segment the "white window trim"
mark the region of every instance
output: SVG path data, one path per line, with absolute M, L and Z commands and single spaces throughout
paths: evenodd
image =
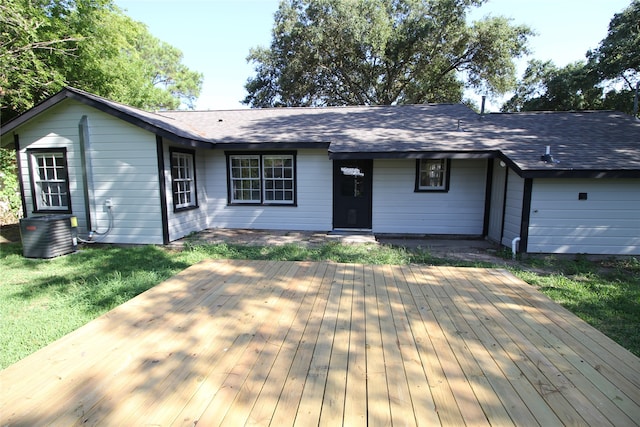
M 35 212 L 44 212 L 48 211 L 65 212 L 70 212 L 71 208 L 70 203 L 70 191 L 68 175 L 68 164 L 66 156 L 66 150 L 62 149 L 53 149 L 49 150 L 28 151 L 30 166 L 31 182 L 33 186 L 32 197 L 33 195 L 33 207 Z M 53 168 L 55 175 L 55 179 L 42 179 L 40 175 L 40 167 L 37 160 L 42 158 L 54 158 L 54 163 Z M 66 188 L 66 192 L 50 193 L 45 192 L 43 184 L 61 184 Z M 59 203 L 58 207 L 51 204 L 52 198 L 57 198 Z M 57 167 L 60 162 L 56 159 L 62 159 L 64 166 Z
M 276 152 L 270 153 L 239 153 L 227 153 L 228 159 L 227 163 L 229 184 L 229 203 L 239 205 L 243 204 L 252 205 L 291 206 L 296 206 L 296 200 L 296 154 L 292 152 L 280 153 Z M 291 178 L 286 178 L 281 177 L 275 178 L 267 178 L 265 171 L 265 159 L 291 159 Z M 251 178 L 233 176 L 234 168 L 233 164 L 235 159 L 251 159 L 258 160 L 258 177 Z M 267 193 L 274 189 L 266 189 L 266 181 L 278 182 L 276 181 L 284 181 L 291 182 L 291 189 L 282 189 L 286 192 L 291 192 L 291 200 L 268 200 Z M 244 199 L 236 198 L 235 183 L 244 180 L 250 180 L 258 183 L 258 188 L 249 189 L 250 192 L 255 192 L 260 195 L 260 199 L 255 198 L 251 199 Z
M 195 159 L 195 153 L 191 151 L 172 149 L 170 151 L 170 161 L 172 185 L 172 192 L 174 211 L 189 209 L 198 207 L 197 198 Z M 190 193 L 190 201 L 180 203 L 180 195 L 185 195 Z M 179 185 L 184 183 L 188 183 L 189 187 L 189 191 L 182 191 Z
M 295 171 L 294 162 L 295 160 L 293 155 L 288 154 L 286 155 L 266 155 L 262 156 L 261 180 L 263 204 L 293 204 L 295 200 L 295 179 L 294 175 Z M 273 177 L 267 178 L 266 175 L 265 159 L 288 159 L 292 162 L 290 167 L 282 167 L 283 170 L 287 169 L 291 169 L 291 178 L 281 177 Z M 277 192 L 281 191 L 285 193 L 291 192 L 291 199 L 289 200 L 283 198 L 282 200 L 274 199 L 267 199 L 267 192 Z M 266 181 L 270 181 L 274 183 L 279 182 L 291 182 L 291 188 L 273 189 L 267 189 Z
M 240 198 L 235 198 L 235 183 L 238 182 L 248 181 L 252 183 L 256 181 L 259 182 L 260 187 L 262 187 L 261 178 L 261 162 L 260 155 L 231 155 L 229 158 L 229 165 L 228 170 L 230 182 L 230 200 L 232 204 L 257 204 L 261 203 L 261 200 L 252 198 L 248 199 Z M 258 164 L 257 166 L 259 177 L 234 177 L 233 174 L 234 168 L 238 168 L 233 166 L 234 159 L 258 160 Z M 250 187 L 246 190 L 250 194 L 257 190 L 260 195 L 260 189 L 254 189 Z M 240 170 L 246 169 L 241 165 L 240 166 Z M 254 169 L 250 165 L 248 169 Z M 241 191 L 245 191 L 244 187 Z
M 449 159 L 417 159 L 416 175 L 416 191 L 424 191 L 447 192 L 449 188 L 450 173 L 451 163 Z M 423 185 L 421 184 L 423 173 L 432 173 L 432 171 L 424 171 L 423 165 L 429 166 L 430 165 L 436 165 L 440 166 L 441 181 L 442 181 L 440 185 Z

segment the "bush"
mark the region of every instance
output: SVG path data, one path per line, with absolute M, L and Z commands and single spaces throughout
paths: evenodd
M 21 199 L 19 193 L 19 189 L 15 159 L 15 151 L 0 148 L 0 225 L 4 225 L 16 223 L 21 216 Z

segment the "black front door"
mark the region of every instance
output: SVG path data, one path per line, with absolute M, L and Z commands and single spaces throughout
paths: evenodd
M 333 183 L 333 228 L 344 228 L 371 229 L 372 225 L 372 177 L 373 165 L 372 160 L 334 160 Z

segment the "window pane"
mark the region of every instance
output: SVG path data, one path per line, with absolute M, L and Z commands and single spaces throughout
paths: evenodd
M 293 155 L 268 154 L 270 155 L 229 155 L 230 186 L 231 203 L 294 203 L 294 159 Z
M 260 178 L 259 157 L 255 156 L 230 156 L 231 172 L 231 184 L 232 188 L 231 193 L 233 202 L 239 202 L 260 203 Z
M 442 189 L 446 188 L 446 159 L 420 159 L 419 182 L 419 187 L 422 189 Z
M 293 189 L 294 185 L 293 155 L 269 155 L 263 157 L 263 167 L 264 197 L 265 201 L 271 201 L 279 203 L 293 203 L 294 195 Z
M 32 172 L 34 183 L 34 201 L 36 209 L 45 210 L 65 210 L 69 209 L 69 198 L 66 163 L 64 151 L 54 151 L 52 152 L 40 152 L 32 154 Z
M 177 209 L 191 207 L 196 205 L 196 193 L 194 163 L 194 154 L 185 152 L 173 152 L 171 157 L 172 169 L 172 176 L 174 184 L 174 207 Z

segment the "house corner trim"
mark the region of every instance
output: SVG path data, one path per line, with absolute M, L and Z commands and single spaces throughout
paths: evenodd
M 170 243 L 168 223 L 167 201 L 166 192 L 165 161 L 164 163 L 163 138 L 156 134 L 156 145 L 158 169 L 159 185 L 159 195 L 162 226 L 163 244 L 166 245 Z
M 520 253 L 526 253 L 528 245 L 528 237 L 530 220 L 531 208 L 531 203 L 533 182 L 533 178 L 525 178 L 524 182 L 522 210 L 520 232 Z
M 16 159 L 16 163 L 17 175 L 21 199 L 22 209 L 22 217 L 27 219 L 28 214 L 26 202 L 25 191 L 22 173 L 22 166 L 20 150 L 21 150 L 19 138 L 19 134 L 14 134 L 14 148 Z

